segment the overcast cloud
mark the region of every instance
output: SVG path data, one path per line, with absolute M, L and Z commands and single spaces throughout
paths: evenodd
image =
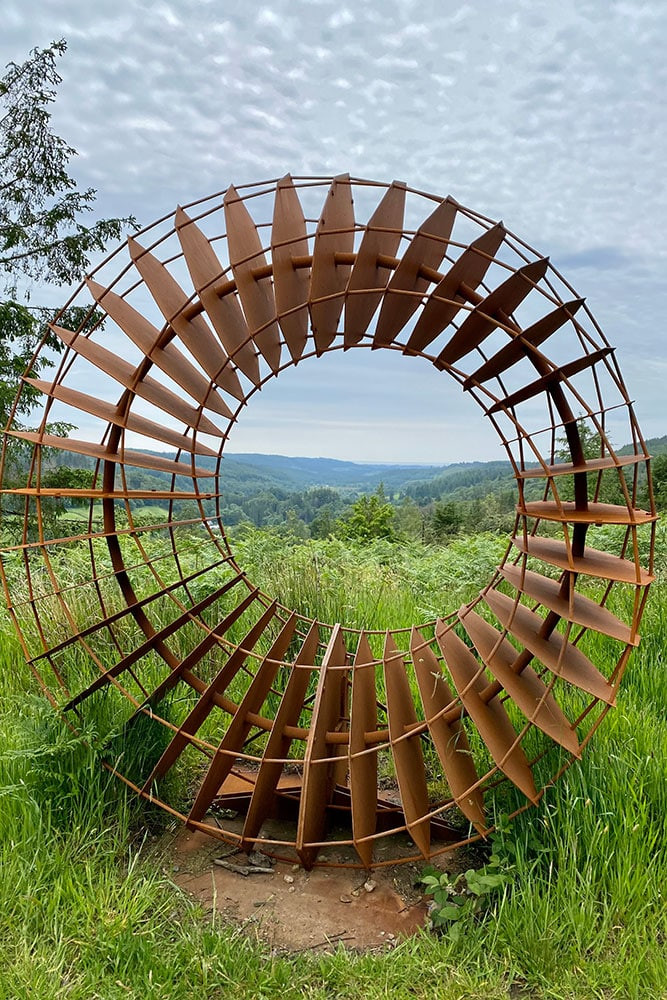
M 73 169 L 79 183 L 97 188 L 99 214 L 135 214 L 142 225 L 225 186 L 292 174 L 350 173 L 382 180 L 400 179 L 422 189 L 453 196 L 475 210 L 496 218 L 552 259 L 589 304 L 617 353 L 646 436 L 667 433 L 665 406 L 666 224 L 667 3 L 591 0 L 450 3 L 445 0 L 373 0 L 345 5 L 333 0 L 273 0 L 267 3 L 184 0 L 150 3 L 137 0 L 3 0 L 0 60 L 23 61 L 29 49 L 65 36 L 70 47 L 60 66 L 64 80 L 54 111 L 54 128 L 80 152 Z M 383 460 L 439 461 L 500 457 L 492 431 L 479 418 L 463 444 L 462 423 L 472 414 L 454 385 L 423 366 L 396 368 L 395 359 L 356 350 L 327 366 L 301 367 L 254 399 L 231 441 L 231 449 Z

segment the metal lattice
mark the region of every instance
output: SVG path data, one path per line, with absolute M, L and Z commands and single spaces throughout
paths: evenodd
M 652 570 L 655 513 L 645 447 L 612 350 L 588 310 L 552 265 L 506 229 L 456 203 L 392 182 L 288 177 L 217 194 L 149 227 L 104 262 L 67 305 L 88 305 L 78 329 L 64 329 L 65 310 L 50 329 L 64 346 L 52 381 L 24 378 L 45 397 L 42 423 L 35 432 L 10 422 L 5 441 L 5 501 L 20 509 L 20 533 L 2 570 L 7 600 L 29 662 L 48 696 L 77 730 L 107 731 L 106 763 L 137 791 L 213 836 L 313 865 L 323 844 L 354 848 L 361 866 L 386 863 L 373 852 L 379 838 L 395 838 L 394 860 L 433 856 L 486 834 L 499 800 L 514 813 L 539 800 L 545 788 L 577 757 L 612 704 L 637 635 Z M 475 601 L 432 622 L 380 633 L 313 621 L 260 592 L 236 562 L 219 515 L 225 494 L 224 444 L 232 426 L 259 387 L 288 367 L 333 350 L 376 347 L 422 358 L 452 377 L 488 416 L 511 461 L 518 491 L 515 529 L 499 569 Z M 93 468 L 92 485 L 62 488 L 50 478 L 56 449 Z M 7 465 L 17 437 L 31 453 L 25 485 L 10 484 Z M 85 518 L 84 528 L 65 535 L 53 507 Z M 85 440 L 59 434 L 53 420 L 92 427 Z M 224 819 L 228 806 L 245 813 L 242 829 Z M 276 833 L 270 818 L 284 816 L 290 836 Z M 633 443 L 629 454 L 613 450 L 611 428 L 615 439 Z M 197 565 L 183 556 L 196 543 Z

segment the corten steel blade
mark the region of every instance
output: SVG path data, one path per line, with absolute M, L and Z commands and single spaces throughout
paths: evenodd
M 2 460 L 8 544 L 2 567 L 5 595 L 26 656 L 45 692 L 76 730 L 96 718 L 101 699 L 112 701 L 123 724 L 107 764 L 137 791 L 214 837 L 314 866 L 325 843 L 329 862 L 365 867 L 439 854 L 489 833 L 499 784 L 516 813 L 529 806 L 582 753 L 614 700 L 638 632 L 651 580 L 656 515 L 646 448 L 611 347 L 580 297 L 544 257 L 506 229 L 455 201 L 419 192 L 401 182 L 383 184 L 349 177 L 301 178 L 288 175 L 276 181 L 228 188 L 148 227 L 98 266 L 68 304 L 89 307 L 80 329 L 67 330 L 64 309 L 50 328 L 65 350 L 50 381 L 26 374 L 22 391 L 40 391 L 44 409 L 28 431 L 18 421 L 20 392 L 5 434 Z M 382 631 L 316 621 L 264 594 L 237 562 L 220 517 L 227 490 L 222 456 L 230 429 L 263 384 L 297 362 L 307 378 L 311 362 L 326 352 L 360 347 L 420 356 L 474 399 L 497 433 L 516 481 L 516 521 L 506 556 L 478 597 L 460 609 L 444 609 L 432 622 L 391 623 Z M 57 487 L 50 476 L 66 452 L 87 469 L 86 482 Z M 29 457 L 23 484 L 4 474 L 18 438 Z M 601 633 L 612 652 L 607 663 L 591 661 L 585 633 Z M 133 735 L 146 745 L 130 772 L 118 747 Z M 53 433 L 54 419 L 97 428 L 70 438 Z M 593 525 L 614 525 L 616 541 L 588 543 Z M 613 409 L 616 440 L 632 441 L 631 454 L 617 455 L 607 429 Z M 170 787 L 188 787 L 189 801 L 170 802 Z M 245 814 L 235 823 L 224 818 L 230 803 Z M 632 600 L 609 600 L 618 588 Z

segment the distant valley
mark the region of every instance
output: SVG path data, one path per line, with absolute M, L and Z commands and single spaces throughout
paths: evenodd
M 292 491 L 301 491 L 312 487 L 327 486 L 345 493 L 373 492 L 381 483 L 388 494 L 412 492 L 410 488 L 436 480 L 448 480 L 469 486 L 470 482 L 511 475 L 510 463 L 504 461 L 488 462 L 455 463 L 447 465 L 408 465 L 373 463 L 361 463 L 324 458 L 295 457 L 247 453 L 225 455 L 222 466 L 225 484 L 231 489 L 243 483 Z M 206 466 L 206 460 L 197 463 Z

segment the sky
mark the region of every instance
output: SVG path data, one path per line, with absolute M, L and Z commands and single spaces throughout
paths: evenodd
M 451 196 L 476 211 L 498 220 L 550 258 L 586 301 L 614 347 L 645 436 L 667 434 L 664 398 L 667 379 L 666 293 L 667 163 L 667 3 L 597 0 L 449 2 L 445 0 L 271 0 L 267 2 L 96 0 L 3 0 L 0 63 L 24 61 L 30 49 L 64 36 L 69 48 L 59 65 L 63 80 L 53 111 L 53 128 L 79 152 L 70 169 L 81 187 L 96 187 L 98 216 L 134 214 L 143 226 L 188 202 L 228 187 L 280 176 L 347 173 L 384 181 L 399 179 L 416 188 Z M 455 384 L 424 363 L 383 352 L 352 351 L 291 370 L 257 394 L 230 438 L 228 450 L 322 456 L 366 461 L 437 462 L 504 457 L 492 429 Z M 60 306 L 59 289 L 35 290 L 32 300 Z

